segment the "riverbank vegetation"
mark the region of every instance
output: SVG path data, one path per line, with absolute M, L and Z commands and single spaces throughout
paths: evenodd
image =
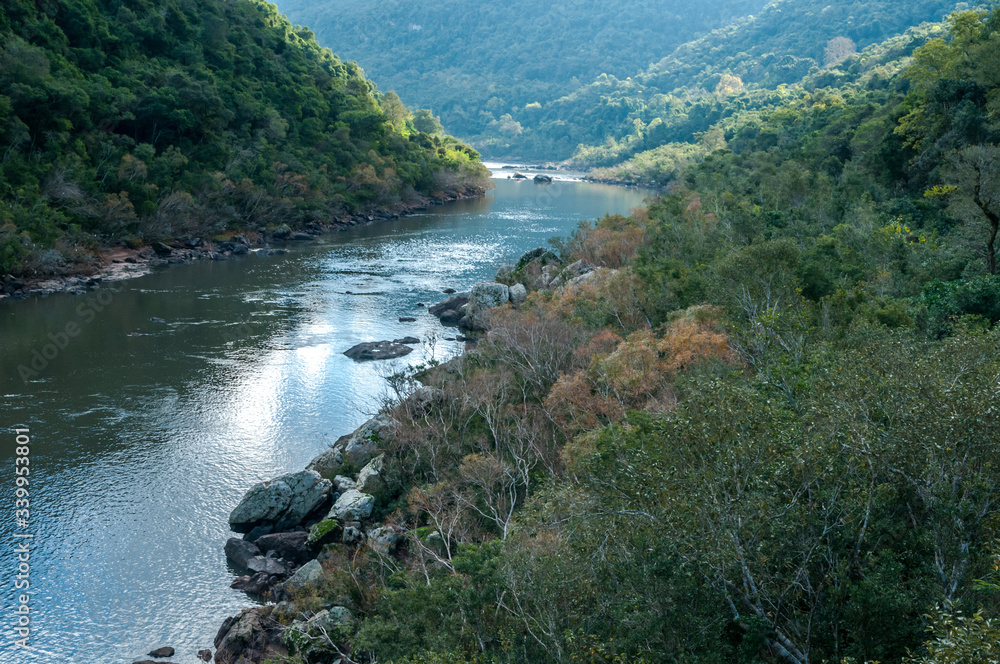
M 348 631 L 334 636 L 342 661 L 453 664 L 470 662 L 901 663 L 996 661 L 1000 607 L 996 578 L 1000 516 L 1000 280 L 995 270 L 1000 197 L 999 16 L 966 11 L 952 17 L 947 31 L 919 46 L 907 67 L 884 69 L 874 90 L 859 84 L 855 95 L 820 89 L 793 96 L 768 113 L 748 112 L 702 159 L 679 164 L 671 191 L 628 217 L 606 217 L 502 272 L 498 279 L 528 286 L 526 303 L 494 309 L 474 351 L 419 375 L 427 389 L 390 407 L 399 428 L 379 441 L 384 456 L 374 518 L 406 535 L 396 555 L 340 544 L 326 547 L 323 580 L 294 601 L 304 611 L 347 605 L 358 619 Z M 392 383 L 406 396 L 407 377 Z
M 92 262 L 100 247 L 123 242 L 136 246 L 154 241 L 211 237 L 224 231 L 324 224 L 354 213 L 396 209 L 424 198 L 482 192 L 490 184 L 474 150 L 447 136 L 421 131 L 396 94 L 380 94 L 356 67 L 317 45 L 310 31 L 293 27 L 269 3 L 254 0 L 193 2 L 178 0 L 15 2 L 0 7 L 0 273 L 45 274 Z

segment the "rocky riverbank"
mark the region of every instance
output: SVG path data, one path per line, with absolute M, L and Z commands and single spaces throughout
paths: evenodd
M 348 641 L 360 619 L 350 595 L 328 585 L 328 570 L 360 555 L 379 557 L 387 561 L 403 561 L 415 548 L 433 555 L 447 545 L 447 535 L 431 527 L 408 530 L 389 514 L 390 492 L 386 476 L 387 457 L 410 423 L 421 419 L 448 400 L 444 391 L 422 385 L 390 411 L 380 413 L 315 457 L 305 469 L 252 486 L 229 516 L 229 524 L 237 535 L 225 542 L 225 553 L 236 574 L 232 585 L 261 603 L 225 620 L 214 640 L 217 664 L 248 664 L 291 655 L 307 662 L 341 661 L 345 664 L 352 662 Z M 457 293 L 428 309 L 445 323 L 473 333 L 487 330 L 491 310 L 507 305 L 520 307 L 530 290 L 554 290 L 588 282 L 590 276 L 601 272 L 580 261 L 566 266 L 551 252 L 541 247 L 523 255 L 515 265 L 500 269 L 495 281 L 478 282 L 467 293 Z M 446 372 L 457 371 L 465 356 L 461 356 L 436 370 Z
M 170 242 L 154 242 L 147 246 L 135 248 L 121 246 L 104 249 L 93 262 L 81 264 L 67 274 L 26 276 L 0 275 L 0 298 L 24 299 L 32 295 L 47 295 L 59 292 L 79 294 L 98 289 L 104 284 L 142 276 L 161 266 L 189 263 L 198 260 L 226 260 L 251 254 L 271 254 L 285 252 L 280 246 L 287 243 L 312 240 L 323 235 L 359 226 L 394 220 L 449 202 L 480 197 L 484 193 L 473 193 L 422 199 L 414 203 L 401 205 L 396 210 L 342 216 L 323 223 L 312 223 L 300 228 L 293 229 L 287 226 L 232 234 L 228 240 L 216 240 L 197 237 L 178 238 Z

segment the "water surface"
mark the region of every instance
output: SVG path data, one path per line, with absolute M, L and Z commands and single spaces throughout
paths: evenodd
M 130 664 L 156 646 L 175 646 L 174 662 L 195 664 L 198 648 L 210 648 L 220 622 L 251 602 L 229 586 L 233 576 L 224 558 L 228 514 L 252 483 L 303 468 L 311 458 L 366 419 L 383 394 L 386 371 L 460 353 L 462 345 L 419 305 L 441 300 L 443 288 L 465 289 L 524 252 L 605 213 L 623 213 L 640 204 L 647 192 L 576 182 L 558 182 L 548 186 L 497 179 L 498 188 L 482 199 L 452 203 L 404 220 L 336 233 L 311 243 L 289 245 L 289 254 L 174 266 L 81 296 L 63 294 L 23 301 L 0 301 L 0 492 L 6 513 L 0 513 L 0 579 L 5 589 L 0 610 L 0 663 Z M 13 512 L 15 426 L 31 428 L 31 560 L 32 654 L 13 647 L 16 567 Z M 412 355 L 393 363 L 355 363 L 341 353 L 355 343 L 413 335 L 425 341 Z M 54 355 L 44 366 L 34 353 Z M 20 373 L 34 360 L 37 374 Z M 67 325 L 79 335 L 63 338 Z

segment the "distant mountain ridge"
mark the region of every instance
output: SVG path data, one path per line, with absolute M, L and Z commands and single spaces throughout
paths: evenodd
M 607 0 L 566 0 L 544 3 L 522 0 L 495 2 L 487 0 L 443 0 L 439 2 L 407 2 L 396 0 L 374 3 L 351 0 L 331 2 L 312 0 L 278 0 L 277 7 L 295 23 L 312 28 L 321 43 L 330 46 L 345 59 L 356 60 L 381 90 L 396 90 L 407 103 L 433 109 L 449 132 L 467 137 L 515 131 L 504 117 L 529 104 L 547 104 L 606 73 L 625 77 L 668 54 L 676 46 L 763 8 L 768 0 L 716 0 L 708 3 L 691 0 Z
M 595 153 L 579 146 L 600 146 L 626 138 L 657 120 L 676 125 L 676 115 L 687 114 L 702 96 L 714 94 L 725 76 L 729 85 L 774 89 L 824 69 L 831 40 L 841 38 L 849 48 L 863 49 L 926 21 L 936 22 L 964 4 L 949 0 L 852 0 L 834 3 L 824 0 L 781 0 L 735 3 L 675 2 L 675 11 L 685 19 L 663 22 L 662 3 L 605 4 L 578 2 L 551 5 L 587 24 L 589 10 L 601 18 L 601 40 L 582 44 L 577 53 L 553 52 L 549 62 L 537 57 L 531 67 L 512 57 L 507 88 L 499 86 L 495 62 L 503 57 L 500 49 L 491 50 L 490 68 L 454 44 L 458 33 L 470 49 L 482 43 L 528 44 L 533 31 L 519 29 L 516 22 L 474 26 L 489 14 L 466 10 L 456 25 L 469 27 L 463 35 L 460 26 L 440 35 L 426 27 L 400 34 L 393 26 L 418 24 L 413 17 L 432 11 L 419 3 L 388 2 L 357 11 L 351 2 L 334 7 L 314 0 L 279 0 L 279 6 L 293 21 L 314 27 L 320 41 L 338 47 L 346 57 L 355 59 L 382 89 L 397 88 L 410 102 L 434 108 L 448 129 L 467 140 L 488 156 L 562 160 L 576 155 L 578 165 L 607 165 L 628 155 Z M 646 44 L 644 30 L 634 30 L 635 24 L 674 31 Z M 598 68 L 567 70 L 565 61 L 577 63 L 581 58 Z M 689 140 L 693 135 L 681 128 L 661 140 Z M 516 46 L 513 52 L 544 55 L 545 49 Z M 529 84 L 542 79 L 543 63 L 549 66 L 546 86 Z M 526 7 L 521 14 L 528 21 L 538 14 Z M 603 60 L 607 51 L 620 51 L 610 61 Z M 545 100 L 536 90 L 543 87 L 551 93 Z M 589 80 L 578 72 L 595 72 Z M 630 57 L 635 65 L 630 68 L 623 62 Z M 611 6 L 617 10 L 609 14 L 600 13 Z M 703 121 L 691 126 L 704 129 Z

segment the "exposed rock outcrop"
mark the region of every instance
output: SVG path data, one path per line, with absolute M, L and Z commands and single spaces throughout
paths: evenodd
M 315 457 L 307 468 L 314 471 L 325 477 L 335 477 L 346 463 L 356 469 L 361 468 L 377 455 L 379 441 L 388 439 L 400 424 L 385 414 L 378 414 L 352 433 L 342 437 L 328 450 Z
M 361 521 L 370 517 L 374 508 L 374 497 L 353 489 L 346 492 L 336 501 L 327 517 L 329 519 L 336 519 L 341 522 L 354 521 Z
M 243 664 L 247 662 L 259 662 L 269 658 L 273 659 L 288 654 L 282 639 L 283 630 L 279 624 L 270 618 L 274 606 L 263 606 L 244 609 L 237 615 L 226 619 L 215 638 L 214 645 L 216 649 L 215 660 L 216 664 Z
M 272 525 L 278 530 L 291 528 L 302 523 L 308 515 L 322 505 L 330 495 L 333 484 L 312 469 L 284 475 L 268 482 L 259 483 L 250 489 L 230 515 L 230 527 L 237 532 L 248 532 L 259 525 Z

